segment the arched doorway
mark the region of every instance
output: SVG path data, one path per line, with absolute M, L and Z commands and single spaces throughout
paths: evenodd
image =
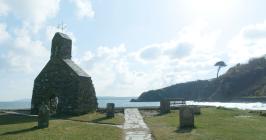
M 50 114 L 52 115 L 57 113 L 58 104 L 59 102 L 59 98 L 57 96 L 53 95 L 49 98 L 49 104 Z

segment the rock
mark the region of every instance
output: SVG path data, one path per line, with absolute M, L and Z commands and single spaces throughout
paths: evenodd
M 49 125 L 49 117 L 50 111 L 48 106 L 43 103 L 40 107 L 39 109 L 38 120 L 38 128 L 47 128 Z
M 114 117 L 115 112 L 114 114 L 114 112 L 115 104 L 113 103 L 107 103 L 106 113 L 106 117 Z
M 164 99 L 160 101 L 160 113 L 162 114 L 171 112 L 170 111 L 170 101 L 165 99 Z
M 138 102 L 138 100 L 136 99 L 131 99 L 130 102 Z
M 201 113 L 201 108 L 198 106 L 192 106 L 194 114 L 196 115 L 200 115 Z
M 181 108 L 180 106 L 179 116 L 180 124 L 179 128 L 181 129 L 188 128 L 194 128 L 194 112 L 192 107 L 186 106 L 182 106 Z
M 265 118 L 266 114 L 266 111 L 259 111 L 259 115 L 262 116 L 264 116 Z

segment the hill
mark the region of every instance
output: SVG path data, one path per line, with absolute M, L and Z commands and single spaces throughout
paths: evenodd
M 229 69 L 226 73 L 222 75 L 218 78 L 209 80 L 201 80 L 183 83 L 176 84 L 171 86 L 160 89 L 148 91 L 141 94 L 137 99 L 132 101 L 159 101 L 165 98 L 184 98 L 185 100 L 208 101 L 260 101 L 266 101 L 266 60 L 264 56 L 259 58 L 252 59 L 246 64 L 239 64 Z

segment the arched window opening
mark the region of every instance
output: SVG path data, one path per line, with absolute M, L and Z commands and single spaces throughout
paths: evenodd
M 51 115 L 56 114 L 57 108 L 59 102 L 59 98 L 57 96 L 53 96 L 49 99 L 49 103 L 50 113 Z

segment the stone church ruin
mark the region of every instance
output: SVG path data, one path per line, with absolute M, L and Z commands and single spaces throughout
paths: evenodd
M 72 40 L 65 34 L 57 32 L 54 36 L 52 40 L 51 56 L 49 61 L 42 70 L 39 74 L 34 81 L 33 93 L 32 97 L 31 106 L 31 114 L 38 114 L 38 109 L 43 103 L 48 105 L 51 114 L 83 114 L 88 112 L 95 111 L 97 107 L 97 99 L 95 94 L 95 90 L 90 76 L 71 60 Z

